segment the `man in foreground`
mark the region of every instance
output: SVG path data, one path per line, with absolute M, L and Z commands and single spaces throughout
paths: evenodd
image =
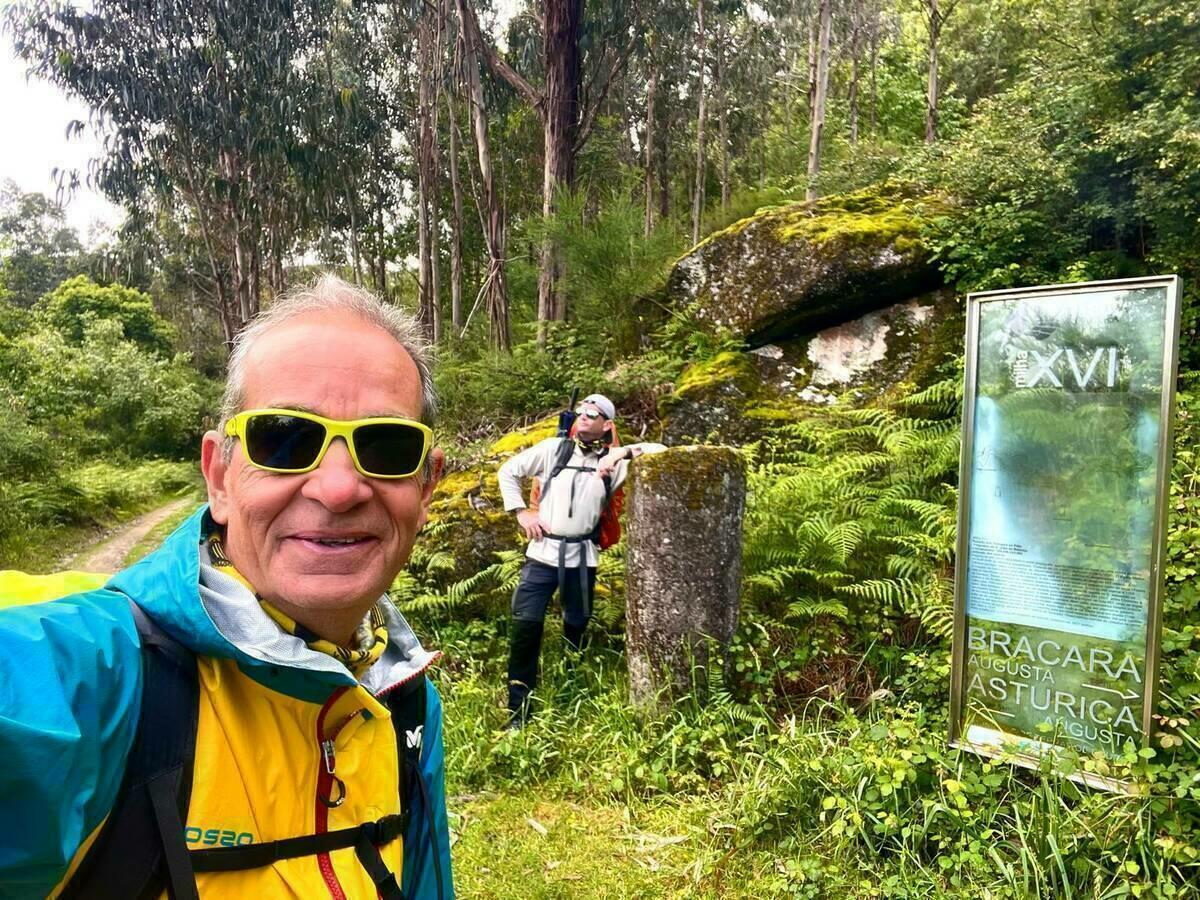
M 449 843 L 444 799 L 440 700 L 424 673 L 439 655 L 424 649 L 384 593 L 409 556 L 444 460 L 427 426 L 436 406 L 426 348 L 411 317 L 333 277 L 275 303 L 239 336 L 231 358 L 219 429 L 204 435 L 201 463 L 210 502 L 140 563 L 114 576 L 104 588 L 0 614 L 0 896 L 157 897 L 250 897 L 451 898 Z
M 508 703 L 512 727 L 521 727 L 529 715 L 529 694 L 536 687 L 545 616 L 552 595 L 558 591 L 564 619 L 563 632 L 567 645 L 576 651 L 582 649 L 585 631 L 592 612 L 592 597 L 602 541 L 602 516 L 615 513 L 612 503 L 627 476 L 630 461 L 639 455 L 664 450 L 664 445 L 652 443 L 617 446 L 613 403 L 601 394 L 591 394 L 576 408 L 572 436 L 548 438 L 507 460 L 499 470 L 498 479 L 506 511 L 514 511 L 529 544 L 513 602 L 508 677 Z M 539 502 L 526 504 L 521 488 L 522 478 L 537 478 Z

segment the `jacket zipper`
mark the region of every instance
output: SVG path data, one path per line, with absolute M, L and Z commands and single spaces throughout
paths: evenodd
M 429 660 L 422 668 L 410 674 L 404 678 L 380 690 L 374 695 L 376 699 L 381 699 L 394 690 L 409 683 L 419 676 L 423 675 L 436 662 L 442 658 L 443 654 L 441 651 L 434 651 Z
M 336 759 L 333 744 L 336 732 L 328 736 L 324 735 L 324 720 L 330 708 L 349 688 L 344 687 L 336 690 L 325 703 L 319 713 L 316 725 L 316 740 L 319 753 L 318 774 L 315 802 L 315 832 L 319 834 L 327 832 L 330 806 L 326 802 L 334 788 Z M 318 866 L 333 900 L 346 900 L 345 894 L 337 878 L 328 852 L 318 853 Z
M 325 717 L 332 706 L 350 687 L 336 689 L 319 711 L 316 727 L 316 740 L 319 753 L 318 774 L 315 803 L 315 833 L 320 834 L 328 831 L 328 819 L 331 806 L 327 801 L 331 799 L 337 783 L 341 792 L 340 797 L 344 799 L 346 787 L 336 776 L 336 754 L 335 741 L 338 734 L 354 716 L 349 716 L 326 735 L 324 729 Z M 329 853 L 318 853 L 318 864 L 324 880 L 333 900 L 347 900 L 333 868 Z M 424 667 L 375 694 L 377 699 L 422 675 L 443 655 L 436 651 Z M 340 802 L 331 804 L 337 806 Z

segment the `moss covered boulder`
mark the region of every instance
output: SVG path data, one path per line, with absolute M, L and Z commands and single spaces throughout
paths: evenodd
M 745 418 L 746 411 L 762 398 L 766 387 L 762 372 L 754 356 L 743 352 L 727 351 L 712 359 L 695 363 L 685 369 L 671 394 L 662 400 L 659 407 L 660 419 L 664 422 L 663 439 L 669 445 L 695 443 L 741 443 L 754 438 L 757 428 Z
M 431 500 L 427 530 L 422 539 L 429 549 L 449 552 L 454 561 L 454 569 L 446 575 L 449 582 L 462 580 L 496 562 L 496 552 L 517 549 L 524 545 L 514 515 L 504 512 L 496 473 L 503 462 L 516 453 L 556 433 L 556 417 L 550 417 L 503 436 L 488 447 L 481 456 L 466 467 L 455 470 L 456 460 L 450 460 L 451 469 L 438 484 Z
M 708 237 L 674 266 L 667 291 L 673 304 L 693 306 L 699 320 L 715 328 L 727 329 L 753 346 L 811 333 L 937 289 L 943 279 L 919 233 L 922 219 L 945 209 L 936 199 L 918 196 L 904 186 L 889 184 L 809 202 L 764 209 Z
M 937 379 L 949 360 L 961 355 L 964 324 L 961 307 L 951 291 L 941 290 L 872 312 L 822 330 L 744 352 L 729 351 L 687 367 L 660 407 L 665 442 L 672 445 L 697 442 L 743 444 L 757 439 L 776 427 L 800 420 L 813 405 L 858 404 L 925 386 Z

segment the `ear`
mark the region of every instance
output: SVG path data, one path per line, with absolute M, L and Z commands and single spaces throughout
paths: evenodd
M 434 491 L 443 474 L 445 463 L 445 456 L 441 448 L 434 447 L 429 452 L 429 460 L 431 472 L 430 476 L 422 486 L 420 514 L 417 526 L 418 532 L 425 526 L 428 516 L 428 508 Z
M 222 450 L 223 439 L 217 431 L 211 430 L 205 433 L 202 440 L 201 468 L 206 483 L 211 516 L 215 522 L 222 525 L 227 524 L 229 502 L 226 482 L 230 466 L 225 462 Z

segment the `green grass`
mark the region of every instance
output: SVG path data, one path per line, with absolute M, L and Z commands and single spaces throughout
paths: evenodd
M 568 798 L 553 798 L 537 791 L 469 800 L 455 818 L 453 859 L 458 897 L 522 900 L 583 897 L 612 898 L 707 896 L 757 896 L 738 893 L 717 894 L 713 886 L 704 884 L 708 873 L 696 861 L 716 855 L 704 846 L 710 842 L 703 823 L 686 823 L 687 811 L 672 807 L 634 809 L 620 804 L 579 803 Z
M 1200 843 L 1194 838 L 1199 794 L 1191 796 L 1194 768 L 1167 755 L 1112 764 L 1088 757 L 1062 763 L 1064 769 L 1115 765 L 1127 775 L 1158 780 L 1148 796 L 1129 797 L 1086 789 L 1053 771 L 1031 772 L 946 747 L 946 652 L 932 647 L 908 651 L 892 672 L 889 694 L 866 707 L 818 700 L 770 709 L 720 688 L 705 700 L 683 696 L 657 719 L 630 708 L 619 637 L 602 637 L 575 668 L 566 664 L 555 624 L 548 627 L 539 705 L 532 723 L 516 734 L 503 731 L 504 637 L 500 620 L 418 628 L 427 645 L 447 652 L 439 683 L 445 703 L 447 779 L 451 802 L 456 884 L 461 896 L 482 898 L 635 897 L 1041 898 L 1194 897 L 1200 880 Z
M 44 533 L 34 536 L 23 534 L 6 535 L 0 542 L 0 569 L 16 569 L 33 574 L 48 574 L 61 570 L 65 562 L 81 551 L 102 539 L 106 529 L 96 524 L 85 524 L 45 526 Z

